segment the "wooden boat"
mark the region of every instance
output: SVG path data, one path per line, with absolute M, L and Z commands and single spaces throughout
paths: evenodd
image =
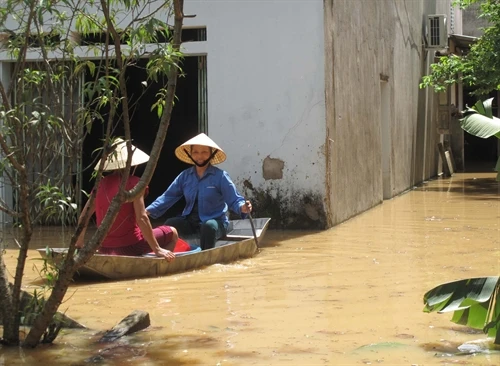
M 187 271 L 219 263 L 228 263 L 241 259 L 252 257 L 256 252 L 258 248 L 255 242 L 250 220 L 231 220 L 225 238 L 218 240 L 214 248 L 202 251 L 197 245 L 199 241 L 194 238 L 186 238 L 193 250 L 186 252 L 176 253 L 176 259 L 170 263 L 164 259 L 149 255 L 138 257 L 96 254 L 92 256 L 86 264 L 79 269 L 75 279 L 89 279 L 93 280 L 104 279 L 114 280 L 160 276 Z M 68 250 L 65 248 L 50 248 L 48 249 L 38 249 L 41 256 L 55 262 L 61 261 Z M 263 239 L 271 218 L 254 218 L 253 222 L 258 242 Z

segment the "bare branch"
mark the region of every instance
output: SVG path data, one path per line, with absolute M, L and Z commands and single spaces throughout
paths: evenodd
M 25 40 L 25 44 L 21 48 L 21 52 L 20 52 L 12 74 L 11 80 L 7 94 L 10 95 L 13 88 L 15 84 L 15 77 L 18 75 L 19 71 L 25 69 L 26 55 L 28 48 L 28 43 L 30 32 L 31 24 L 33 19 L 35 15 L 34 13 L 34 9 L 36 5 L 35 1 L 30 2 L 29 13 L 24 34 Z
M 160 153 L 163 146 L 170 122 L 174 101 L 177 82 L 178 70 L 177 66 L 172 66 L 169 71 L 167 78 L 167 97 L 165 101 L 165 106 L 160 123 L 155 141 L 150 155 L 150 159 L 138 184 L 126 194 L 128 200 L 142 193 L 149 183 L 156 168 Z M 172 47 L 175 53 L 180 50 L 182 35 L 182 26 L 184 17 L 183 10 L 184 0 L 173 0 L 174 8 L 174 30 L 172 42 Z M 172 57 L 172 61 L 174 65 L 178 65 L 179 57 Z
M 23 172 L 25 171 L 25 167 L 18 162 L 14 157 L 8 145 L 5 140 L 4 136 L 0 132 L 0 145 L 6 157 L 15 169 L 19 172 Z
M 0 211 L 4 212 L 9 215 L 15 218 L 17 218 L 21 216 L 16 212 L 9 208 L 7 206 L 3 199 L 0 199 Z

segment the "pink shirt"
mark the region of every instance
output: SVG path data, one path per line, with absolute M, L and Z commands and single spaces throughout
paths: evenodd
M 121 247 L 133 245 L 142 240 L 143 236 L 140 229 L 137 224 L 134 209 L 133 202 L 129 202 L 123 204 L 111 228 L 102 243 L 102 247 Z M 100 225 L 110 205 L 111 201 L 118 191 L 122 177 L 118 174 L 112 174 L 103 178 L 100 182 L 96 197 L 96 213 L 97 225 Z M 130 176 L 126 184 L 126 189 L 130 190 L 137 184 L 140 178 L 135 176 Z

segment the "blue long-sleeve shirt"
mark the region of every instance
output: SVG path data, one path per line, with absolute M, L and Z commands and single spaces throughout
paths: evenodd
M 226 172 L 209 164 L 204 174 L 200 179 L 197 174 L 194 166 L 185 170 L 178 175 L 165 192 L 146 208 L 152 218 L 158 218 L 184 196 L 186 201 L 186 205 L 181 216 L 188 216 L 192 211 L 197 197 L 200 220 L 205 222 L 211 219 L 221 219 L 227 227 L 228 220 L 227 215 L 228 207 L 232 211 L 241 215 L 241 206 L 245 204 L 245 200 L 238 192 L 236 187 Z

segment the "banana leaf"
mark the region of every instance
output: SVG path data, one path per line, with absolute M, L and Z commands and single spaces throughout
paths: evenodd
M 493 118 L 492 104 L 493 104 L 493 98 L 490 98 L 484 101 L 478 100 L 474 106 L 474 109 L 480 113 L 480 114 L 490 118 Z
M 473 108 L 467 108 L 463 113 L 464 118 L 460 119 L 460 124 L 463 130 L 464 130 L 470 134 L 485 139 L 494 136 L 500 139 L 500 119 L 493 116 L 492 111 L 492 106 L 493 98 L 490 98 L 484 101 L 478 100 Z M 500 182 L 500 155 L 495 168 L 497 172 L 496 180 Z
M 487 277 L 467 279 L 452 282 L 439 285 L 426 293 L 423 298 L 425 305 L 423 311 L 428 312 L 436 311 L 439 313 L 454 312 L 451 322 L 482 330 L 490 337 L 495 337 L 495 343 L 500 345 L 500 332 L 498 332 L 500 325 L 500 276 Z
M 460 120 L 461 128 L 470 134 L 485 139 L 494 136 L 500 139 L 500 119 L 495 117 L 489 117 L 481 114 L 474 109 L 470 108 L 463 112 L 464 117 Z

